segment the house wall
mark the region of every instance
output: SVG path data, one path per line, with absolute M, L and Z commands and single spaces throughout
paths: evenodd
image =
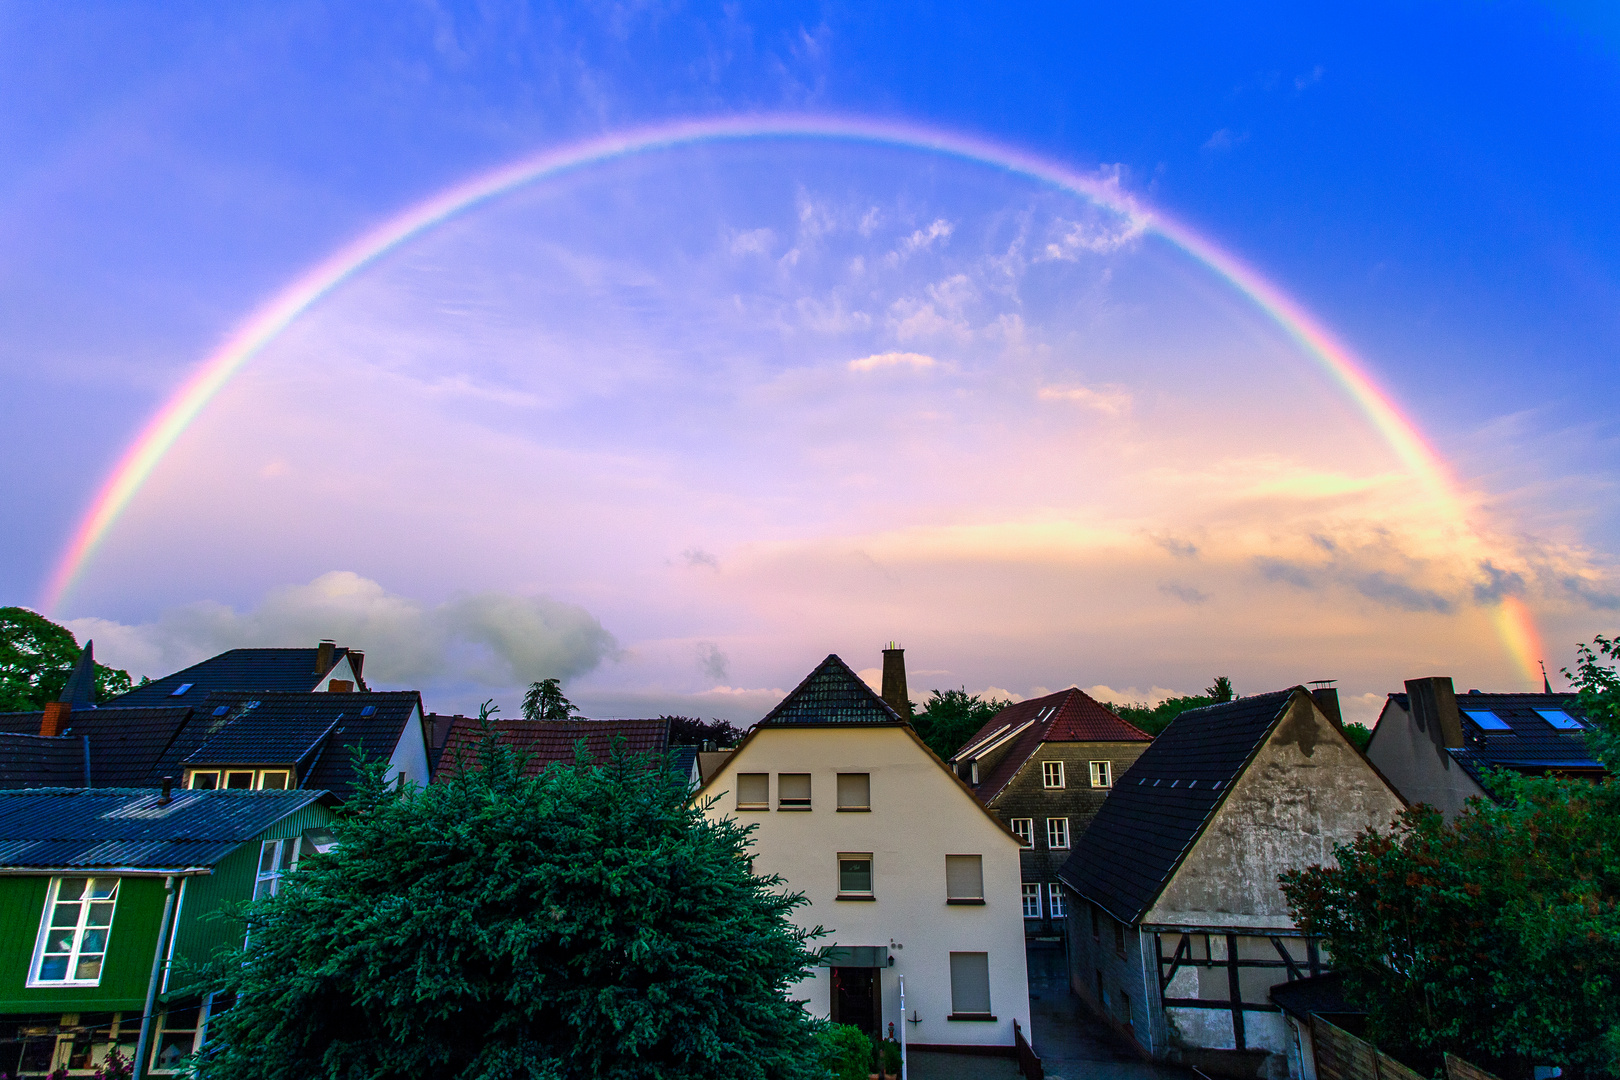
M 424 788 L 431 780 L 427 752 L 427 737 L 420 710 L 413 707 L 412 715 L 403 727 L 400 738 L 389 760 L 387 776 L 392 779 L 403 774 L 408 782 Z
M 359 686 L 359 682 L 354 673 L 349 657 L 346 653 L 333 667 L 333 669 L 312 688 L 314 692 L 329 692 L 331 681 L 349 681 L 356 690 Z
M 1166 1045 L 1162 1013 L 1158 1009 L 1157 986 L 1150 953 L 1152 935 L 1143 935 L 1137 927 L 1123 923 L 1123 951 L 1118 948 L 1115 934 L 1116 920 L 1096 905 L 1066 889 L 1071 909 L 1066 928 L 1071 990 L 1116 1029 L 1133 1040 L 1148 1054 L 1162 1055 Z M 1129 1015 L 1126 1011 L 1124 994 L 1129 1000 Z
M 754 825 L 755 873 L 783 875 L 788 890 L 803 892 L 809 902 L 794 913 L 794 921 L 804 927 L 825 926 L 829 932 L 815 945 L 887 946 L 894 963 L 881 972 L 883 1033 L 901 1026 L 897 977 L 905 975 L 907 1015 L 917 1017 L 905 1035 L 911 1044 L 1012 1045 L 1014 1018 L 1028 1031 L 1029 1005 L 1019 887 L 1018 844 L 905 728 L 848 726 L 819 728 L 765 728 L 756 732 L 723 766 L 697 798 L 716 797 L 706 813 Z M 993 1021 L 951 1021 L 950 955 L 952 951 L 988 953 Z M 946 854 L 979 854 L 983 857 L 984 905 L 946 904 Z M 837 854 L 872 852 L 874 901 L 837 901 Z M 836 811 L 836 774 L 865 771 L 871 777 L 870 813 Z M 737 810 L 735 776 L 737 772 L 770 772 L 772 810 Z M 812 774 L 812 810 L 775 810 L 779 772 Z M 825 967 L 790 989 L 816 1016 L 829 1016 L 830 975 Z
M 29 988 L 26 984 L 35 949 L 51 877 L 45 876 L 0 876 L 0 1013 L 139 1010 L 143 1009 L 165 897 L 164 878 L 122 877 L 102 977 L 98 987 Z
M 1420 730 L 1411 712 L 1390 698 L 1382 712 L 1367 749 L 1367 757 L 1410 804 L 1426 803 L 1436 807 L 1450 820 L 1462 810 L 1470 797 L 1484 797 L 1486 793 L 1443 748 L 1439 731 Z
M 185 883 L 170 957 L 176 962 L 203 964 L 222 949 L 235 950 L 243 945 L 245 928 L 240 921 L 227 917 L 208 918 L 228 904 L 249 901 L 252 897 L 262 841 L 300 836 L 305 830 L 327 825 L 334 817 L 330 809 L 315 802 L 276 823 L 253 840 L 243 844 L 215 866 L 212 874 L 188 878 Z M 184 971 L 171 970 L 165 976 L 163 988 L 164 993 L 183 989 Z
M 1146 742 L 1048 742 L 1042 743 L 1001 791 L 995 795 L 989 806 L 999 819 L 1010 825 L 1012 818 L 1031 818 L 1034 826 L 1034 845 L 1022 851 L 1020 860 L 1021 882 L 1039 883 L 1042 887 L 1042 918 L 1025 920 L 1026 933 L 1033 935 L 1061 934 L 1063 926 L 1050 917 L 1050 890 L 1079 837 L 1098 812 L 1111 788 L 1092 788 L 1089 765 L 1093 761 L 1110 761 L 1114 779 L 1123 775 L 1150 744 Z M 1069 848 L 1053 849 L 1048 846 L 1045 824 L 1048 817 L 1069 818 Z M 1066 786 L 1054 790 L 1044 787 L 1044 762 L 1063 761 Z

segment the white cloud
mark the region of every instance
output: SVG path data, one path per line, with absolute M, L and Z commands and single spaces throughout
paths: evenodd
M 982 690 L 974 693 L 982 700 L 997 700 L 1017 703 L 1025 700 L 1024 696 L 1002 688 L 991 685 Z
M 1084 692 L 1097 700 L 1108 704 L 1129 705 L 1145 703 L 1153 707 L 1172 697 L 1189 696 L 1183 692 L 1155 686 L 1144 692 L 1133 686 L 1117 690 L 1105 685 L 1100 684 L 1095 686 L 1084 688 Z
M 312 646 L 325 637 L 366 652 L 368 683 L 415 688 L 431 681 L 455 680 L 486 686 L 511 686 L 547 677 L 572 678 L 594 669 L 617 649 L 615 640 L 589 612 L 579 606 L 544 597 L 482 592 L 431 606 L 387 591 L 379 583 L 347 571 L 332 571 L 307 584 L 274 588 L 256 609 L 240 612 L 216 602 L 201 602 L 170 609 L 152 623 L 128 625 L 97 618 L 73 619 L 68 625 L 80 639 L 94 638 L 101 661 L 138 675 L 161 676 L 234 647 Z
M 936 219 L 925 229 L 919 229 L 901 241 L 900 251 L 904 256 L 932 247 L 936 241 L 948 240 L 955 228 L 954 224 L 944 219 Z
M 1228 150 L 1246 141 L 1249 137 L 1247 133 L 1235 133 L 1227 128 L 1222 128 L 1215 131 L 1202 146 L 1202 149 L 1210 151 L 1223 151 Z
M 735 255 L 753 254 L 758 255 L 768 255 L 775 243 L 775 232 L 769 228 L 760 228 L 738 233 L 733 236 L 730 245 L 730 251 Z
M 850 361 L 847 366 L 852 371 L 869 372 L 884 368 L 908 367 L 914 370 L 924 370 L 938 366 L 938 361 L 931 356 L 912 352 L 886 352 Z
M 1038 390 L 1038 399 L 1045 401 L 1069 401 L 1112 416 L 1120 416 L 1129 412 L 1132 402 L 1132 394 L 1121 388 L 1112 386 L 1101 388 L 1046 386 Z
M 1109 254 L 1134 244 L 1146 231 L 1151 219 L 1144 213 L 1133 212 L 1121 215 L 1108 211 L 1098 211 L 1094 219 L 1083 221 L 1060 219 L 1057 223 L 1057 236 L 1044 247 L 1047 258 L 1074 261 L 1081 251 L 1097 254 Z

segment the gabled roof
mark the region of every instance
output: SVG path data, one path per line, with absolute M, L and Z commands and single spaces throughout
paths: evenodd
M 534 776 L 553 763 L 575 764 L 577 746 L 583 739 L 587 759 L 594 764 L 607 760 L 616 744 L 622 741 L 624 750 L 629 754 L 660 753 L 666 750 L 670 723 L 668 719 L 542 720 L 503 719 L 487 721 L 499 740 L 527 758 L 523 775 Z M 448 778 L 476 765 L 484 735 L 483 722 L 475 717 L 462 717 L 451 726 L 440 761 L 440 774 Z
M 324 791 L 174 791 L 170 803 L 163 805 L 160 793 L 149 789 L 108 788 L 104 789 L 58 788 L 0 792 L 0 868 L 132 868 L 152 871 L 209 868 L 283 818 L 324 797 Z
M 900 716 L 835 654 L 830 654 L 760 722 L 758 726 L 890 725 L 904 723 Z
M 172 706 L 180 704 L 197 705 L 213 691 L 279 692 L 307 692 L 313 690 L 349 652 L 347 648 L 336 646 L 324 671 L 316 671 L 318 648 L 243 648 L 228 651 L 110 699 L 106 704 L 120 706 Z M 183 693 L 175 693 L 183 686 L 189 686 Z
M 1133 925 L 1150 908 L 1226 796 L 1233 783 L 1286 712 L 1295 694 L 1308 694 L 1301 686 L 1183 712 L 1156 738 L 1116 784 L 1059 873 L 1060 880 L 1122 921 Z
M 205 765 L 254 765 L 298 763 L 301 787 L 325 789 L 341 800 L 352 796 L 354 777 L 350 750 L 359 746 L 371 760 L 387 760 L 393 753 L 412 718 L 420 712 L 420 695 L 415 691 L 339 693 L 267 693 L 217 692 L 210 695 L 197 712 L 200 723 L 189 726 L 186 740 L 179 740 L 164 761 L 177 779 L 186 767 Z
M 0 789 L 10 790 L 40 787 L 84 785 L 87 761 L 87 750 L 84 738 L 69 736 L 44 737 L 25 734 L 0 733 Z
M 163 775 L 181 776 L 172 766 L 165 773 L 163 763 L 172 746 L 183 740 L 194 711 L 189 707 L 131 708 L 105 706 L 71 711 L 63 733 L 78 743 L 81 736 L 90 738 L 91 760 L 89 786 L 119 787 L 158 786 Z M 43 712 L 0 714 L 0 731 L 37 736 Z M 42 778 L 38 783 L 19 786 L 60 786 L 61 781 L 48 782 Z M 80 744 L 81 770 L 71 786 L 84 785 Z
M 1568 770 L 1586 773 L 1604 771 L 1602 763 L 1594 759 L 1587 747 L 1585 730 L 1563 730 L 1556 728 L 1536 710 L 1560 711 L 1584 725 L 1587 721 L 1576 693 L 1484 693 L 1473 691 L 1455 696 L 1464 745 L 1446 750 L 1472 778 L 1484 788 L 1484 772 L 1492 767 L 1502 767 L 1528 773 Z M 1508 726 L 1508 731 L 1485 727 L 1470 712 L 1491 713 Z M 1390 694 L 1390 698 L 1408 713 L 1412 710 L 1408 693 Z
M 981 774 L 977 792 L 987 803 L 999 794 L 1043 743 L 1056 742 L 1151 742 L 1152 737 L 1122 719 L 1078 688 L 1071 689 L 1005 707 L 968 741 L 952 760 L 970 760 L 993 748 L 1001 753 L 991 768 Z M 1015 732 L 1010 741 L 1003 742 L 1002 737 Z

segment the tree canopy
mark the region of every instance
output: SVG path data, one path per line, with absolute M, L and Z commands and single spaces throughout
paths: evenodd
M 581 717 L 581 712 L 562 692 L 559 678 L 548 678 L 531 684 L 525 694 L 522 709 L 525 720 L 565 720 Z
M 942 691 L 935 689 L 921 711 L 913 714 L 912 726 L 925 743 L 941 758 L 947 760 L 998 712 L 1012 703 L 967 693 L 964 688 Z
M 37 711 L 60 696 L 82 652 L 71 631 L 30 610 L 19 607 L 2 607 L 0 611 L 0 712 Z M 131 689 L 133 684 L 128 672 L 96 664 L 96 697 L 98 701 Z
M 424 789 L 390 787 L 373 764 L 336 827 L 337 846 L 304 862 L 278 895 L 247 908 L 253 929 L 244 954 L 222 956 L 212 970 L 212 986 L 237 994 L 237 1004 L 214 1022 L 209 1054 L 199 1064 L 200 1080 L 414 1080 L 435 1076 L 466 1078 L 746 1078 L 821 1076 L 814 1022 L 786 992 L 816 962 L 805 932 L 787 921 L 803 897 L 783 894 L 780 879 L 752 874 L 747 827 L 706 818 L 667 771 L 619 752 L 605 765 L 553 765 L 529 779 L 510 748 L 487 736 L 475 768 Z
M 1197 708 L 1233 700 L 1235 693 L 1230 679 L 1224 675 L 1215 677 L 1213 684 L 1200 695 L 1188 695 L 1167 698 L 1156 705 L 1150 705 L 1146 702 L 1109 705 L 1118 716 L 1151 735 L 1158 735 L 1181 713 Z
M 1512 1075 L 1534 1064 L 1561 1064 L 1569 1075 L 1620 1075 L 1620 783 L 1497 773 L 1488 782 L 1495 799 L 1473 801 L 1450 824 L 1430 806 L 1407 811 L 1391 829 L 1369 831 L 1335 850 L 1336 865 L 1313 867 L 1283 875 L 1282 888 L 1303 930 L 1323 937 L 1350 999 L 1368 1011 L 1371 1033 L 1383 1048 L 1421 1067 L 1432 1067 L 1446 1050 Z M 1614 732 L 1620 713 L 1620 683 L 1603 660 L 1615 658 L 1616 644 L 1599 637 L 1595 648 L 1582 647 L 1576 680 L 1595 726 L 1588 743 L 1613 767 Z
M 718 747 L 733 747 L 740 742 L 745 733 L 727 721 L 716 719 L 705 721 L 698 718 L 675 715 L 663 715 L 658 719 L 670 721 L 670 734 L 669 741 L 671 746 L 690 746 L 712 741 Z

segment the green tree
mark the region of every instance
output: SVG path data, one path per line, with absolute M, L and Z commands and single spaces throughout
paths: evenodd
M 19 607 L 0 607 L 0 712 L 34 711 L 60 696 L 82 652 L 70 631 L 30 610 Z M 96 664 L 96 697 L 98 701 L 131 689 L 133 684 L 128 672 Z
M 1534 1064 L 1561 1064 L 1569 1075 L 1620 1075 L 1620 784 L 1496 773 L 1487 780 L 1495 799 L 1472 801 L 1450 824 L 1430 806 L 1409 809 L 1390 830 L 1370 830 L 1335 851 L 1335 865 L 1311 867 L 1282 876 L 1283 891 L 1302 929 L 1323 937 L 1350 998 L 1368 1011 L 1372 1036 L 1387 1050 L 1429 1069 L 1446 1050 L 1512 1075 Z M 1594 648 L 1583 647 L 1575 677 L 1596 727 L 1593 744 L 1606 752 L 1620 706 L 1620 682 L 1601 660 L 1615 658 L 1616 643 L 1598 638 Z
M 564 720 L 580 717 L 580 711 L 561 691 L 559 678 L 548 678 L 531 684 L 526 692 L 523 703 L 523 715 L 526 720 Z
M 1213 684 L 1201 695 L 1190 695 L 1167 698 L 1153 707 L 1144 702 L 1109 706 L 1113 711 L 1123 719 L 1151 735 L 1158 735 L 1181 713 L 1208 705 L 1230 701 L 1236 696 L 1230 678 L 1217 675 Z
M 953 690 L 933 690 L 921 713 L 914 713 L 912 724 L 919 736 L 939 757 L 947 760 L 997 713 L 1012 702 L 983 698 L 969 693 L 964 688 Z
M 198 1063 L 200 1080 L 420 1080 L 424 1078 L 819 1078 L 815 1023 L 786 991 L 816 963 L 805 932 L 787 920 L 804 898 L 783 893 L 781 878 L 752 875 L 747 827 L 706 818 L 665 771 L 619 752 L 606 765 L 554 765 L 528 779 L 512 750 L 487 735 L 479 754 L 480 765 L 424 789 L 393 787 L 373 764 L 336 826 L 336 847 L 304 862 L 279 895 L 246 908 L 253 929 L 245 953 L 219 957 L 209 985 L 237 994 L 237 1004 L 217 1019 L 209 1055 Z
M 870 1038 L 857 1026 L 835 1023 L 826 1023 L 817 1030 L 819 1064 L 831 1080 L 868 1080 L 874 1061 L 874 1049 Z
M 1371 729 L 1357 722 L 1343 723 L 1341 730 L 1346 737 L 1358 750 L 1365 752 L 1372 735 Z
M 1234 692 L 1232 683 L 1229 677 L 1222 675 L 1216 677 L 1212 686 L 1205 689 L 1205 693 L 1214 703 L 1225 703 L 1234 699 Z

